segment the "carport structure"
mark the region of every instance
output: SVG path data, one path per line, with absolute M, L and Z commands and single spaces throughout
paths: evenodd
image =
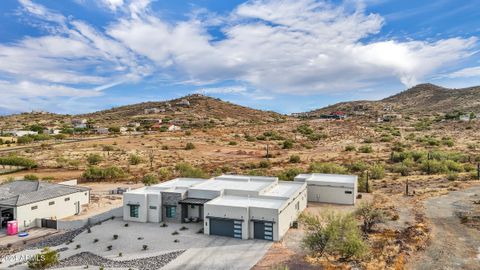
M 195 198 L 186 198 L 182 200 L 181 200 L 177 203 L 181 205 L 181 212 L 182 222 L 196 222 L 201 221 L 203 220 L 204 210 L 204 204 L 209 201 L 211 200 L 209 199 Z

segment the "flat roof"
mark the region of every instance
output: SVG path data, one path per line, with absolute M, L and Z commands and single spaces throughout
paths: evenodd
M 171 180 L 154 185 L 150 187 L 163 189 L 178 188 L 188 188 L 196 185 L 206 181 L 206 179 L 196 178 L 176 178 Z
M 293 182 L 279 181 L 277 185 L 274 186 L 269 190 L 262 195 L 271 196 L 275 196 L 289 198 L 303 186 L 303 182 Z
M 269 198 L 261 197 L 263 198 L 253 197 L 238 196 L 228 195 L 224 195 L 226 196 L 221 196 L 204 204 L 207 205 L 219 205 L 223 206 L 244 207 L 254 207 L 274 209 L 279 209 L 283 206 L 286 201 L 285 199 L 279 199 Z
M 295 181 L 298 181 L 310 183 L 317 183 L 321 185 L 345 186 L 349 186 L 353 187 L 357 182 L 358 176 L 354 175 L 331 174 L 312 173 L 314 174 L 301 174 L 295 177 Z
M 245 181 L 232 180 L 228 180 L 210 179 L 212 180 L 207 180 L 202 183 L 195 186 L 191 189 L 198 190 L 210 190 L 219 191 L 227 189 L 232 190 L 258 191 L 262 190 L 271 184 L 273 182 L 263 181 L 257 181 L 253 180 Z

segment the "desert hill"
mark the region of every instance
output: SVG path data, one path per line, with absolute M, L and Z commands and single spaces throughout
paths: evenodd
M 392 111 L 400 113 L 415 113 L 425 115 L 439 113 L 448 113 L 456 110 L 467 113 L 472 112 L 480 113 L 480 86 L 458 89 L 454 89 L 446 88 L 432 84 L 420 84 L 399 93 L 378 101 L 361 101 L 343 102 L 309 112 L 307 114 L 326 114 L 334 111 L 357 112 L 373 113 L 381 111 Z

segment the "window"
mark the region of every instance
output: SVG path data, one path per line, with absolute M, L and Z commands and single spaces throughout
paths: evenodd
M 35 210 L 39 208 L 38 207 L 37 205 L 34 206 L 33 207 L 32 205 L 31 210 Z
M 49 205 L 54 205 L 55 203 L 55 201 L 51 201 L 50 200 Z
M 70 201 L 70 199 L 71 198 L 67 197 L 63 200 L 68 201 Z
M 149 209 L 155 210 L 158 208 L 155 206 L 149 206 Z
M 166 206 L 166 217 L 169 218 L 175 218 L 176 216 L 176 206 Z
M 191 209 L 195 209 L 195 205 L 191 205 Z
M 87 196 L 87 192 L 85 192 L 85 196 Z
M 130 217 L 137 218 L 139 217 L 139 205 L 130 205 Z
M 296 210 L 299 210 L 299 202 L 297 202 L 295 206 Z
M 352 191 L 345 191 L 345 194 L 352 194 Z

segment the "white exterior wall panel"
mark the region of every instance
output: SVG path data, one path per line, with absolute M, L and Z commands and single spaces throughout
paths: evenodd
M 147 222 L 147 194 L 134 193 L 130 193 L 126 192 L 128 193 L 124 193 L 123 202 L 124 209 L 124 213 L 123 217 L 125 221 L 130 221 Z M 138 218 L 132 217 L 130 215 L 130 209 L 129 205 L 139 205 L 139 213 Z
M 15 216 L 18 223 L 19 230 L 35 227 L 39 225 L 36 220 L 45 218 L 48 219 L 60 219 L 72 216 L 77 214 L 77 211 L 81 211 L 81 206 L 89 203 L 90 191 L 82 191 L 47 200 L 45 200 L 29 204 L 16 207 Z M 76 204 L 78 202 L 80 207 L 78 208 Z M 65 198 L 69 198 L 67 202 Z M 49 203 L 53 202 L 53 204 Z
M 317 202 L 331 203 L 338 204 L 355 204 L 356 193 L 354 188 L 342 187 L 336 187 L 326 186 L 314 185 L 308 184 L 308 201 Z M 347 192 L 352 192 L 349 194 L 345 193 Z
M 242 239 L 249 239 L 248 230 L 248 207 L 225 206 L 221 205 L 212 205 L 208 203 L 204 205 L 204 234 L 210 234 L 210 226 L 209 228 L 210 222 L 208 217 L 225 218 L 227 219 L 242 220 Z
M 293 222 L 298 220 L 299 215 L 304 211 L 307 205 L 307 190 L 303 188 L 303 191 L 299 193 L 297 197 L 292 200 L 290 204 L 288 204 L 285 208 L 280 211 L 278 219 L 278 234 L 276 240 L 274 237 L 274 241 L 277 241 L 283 238 L 283 237 L 293 223 Z M 296 208 L 298 203 L 298 209 Z

